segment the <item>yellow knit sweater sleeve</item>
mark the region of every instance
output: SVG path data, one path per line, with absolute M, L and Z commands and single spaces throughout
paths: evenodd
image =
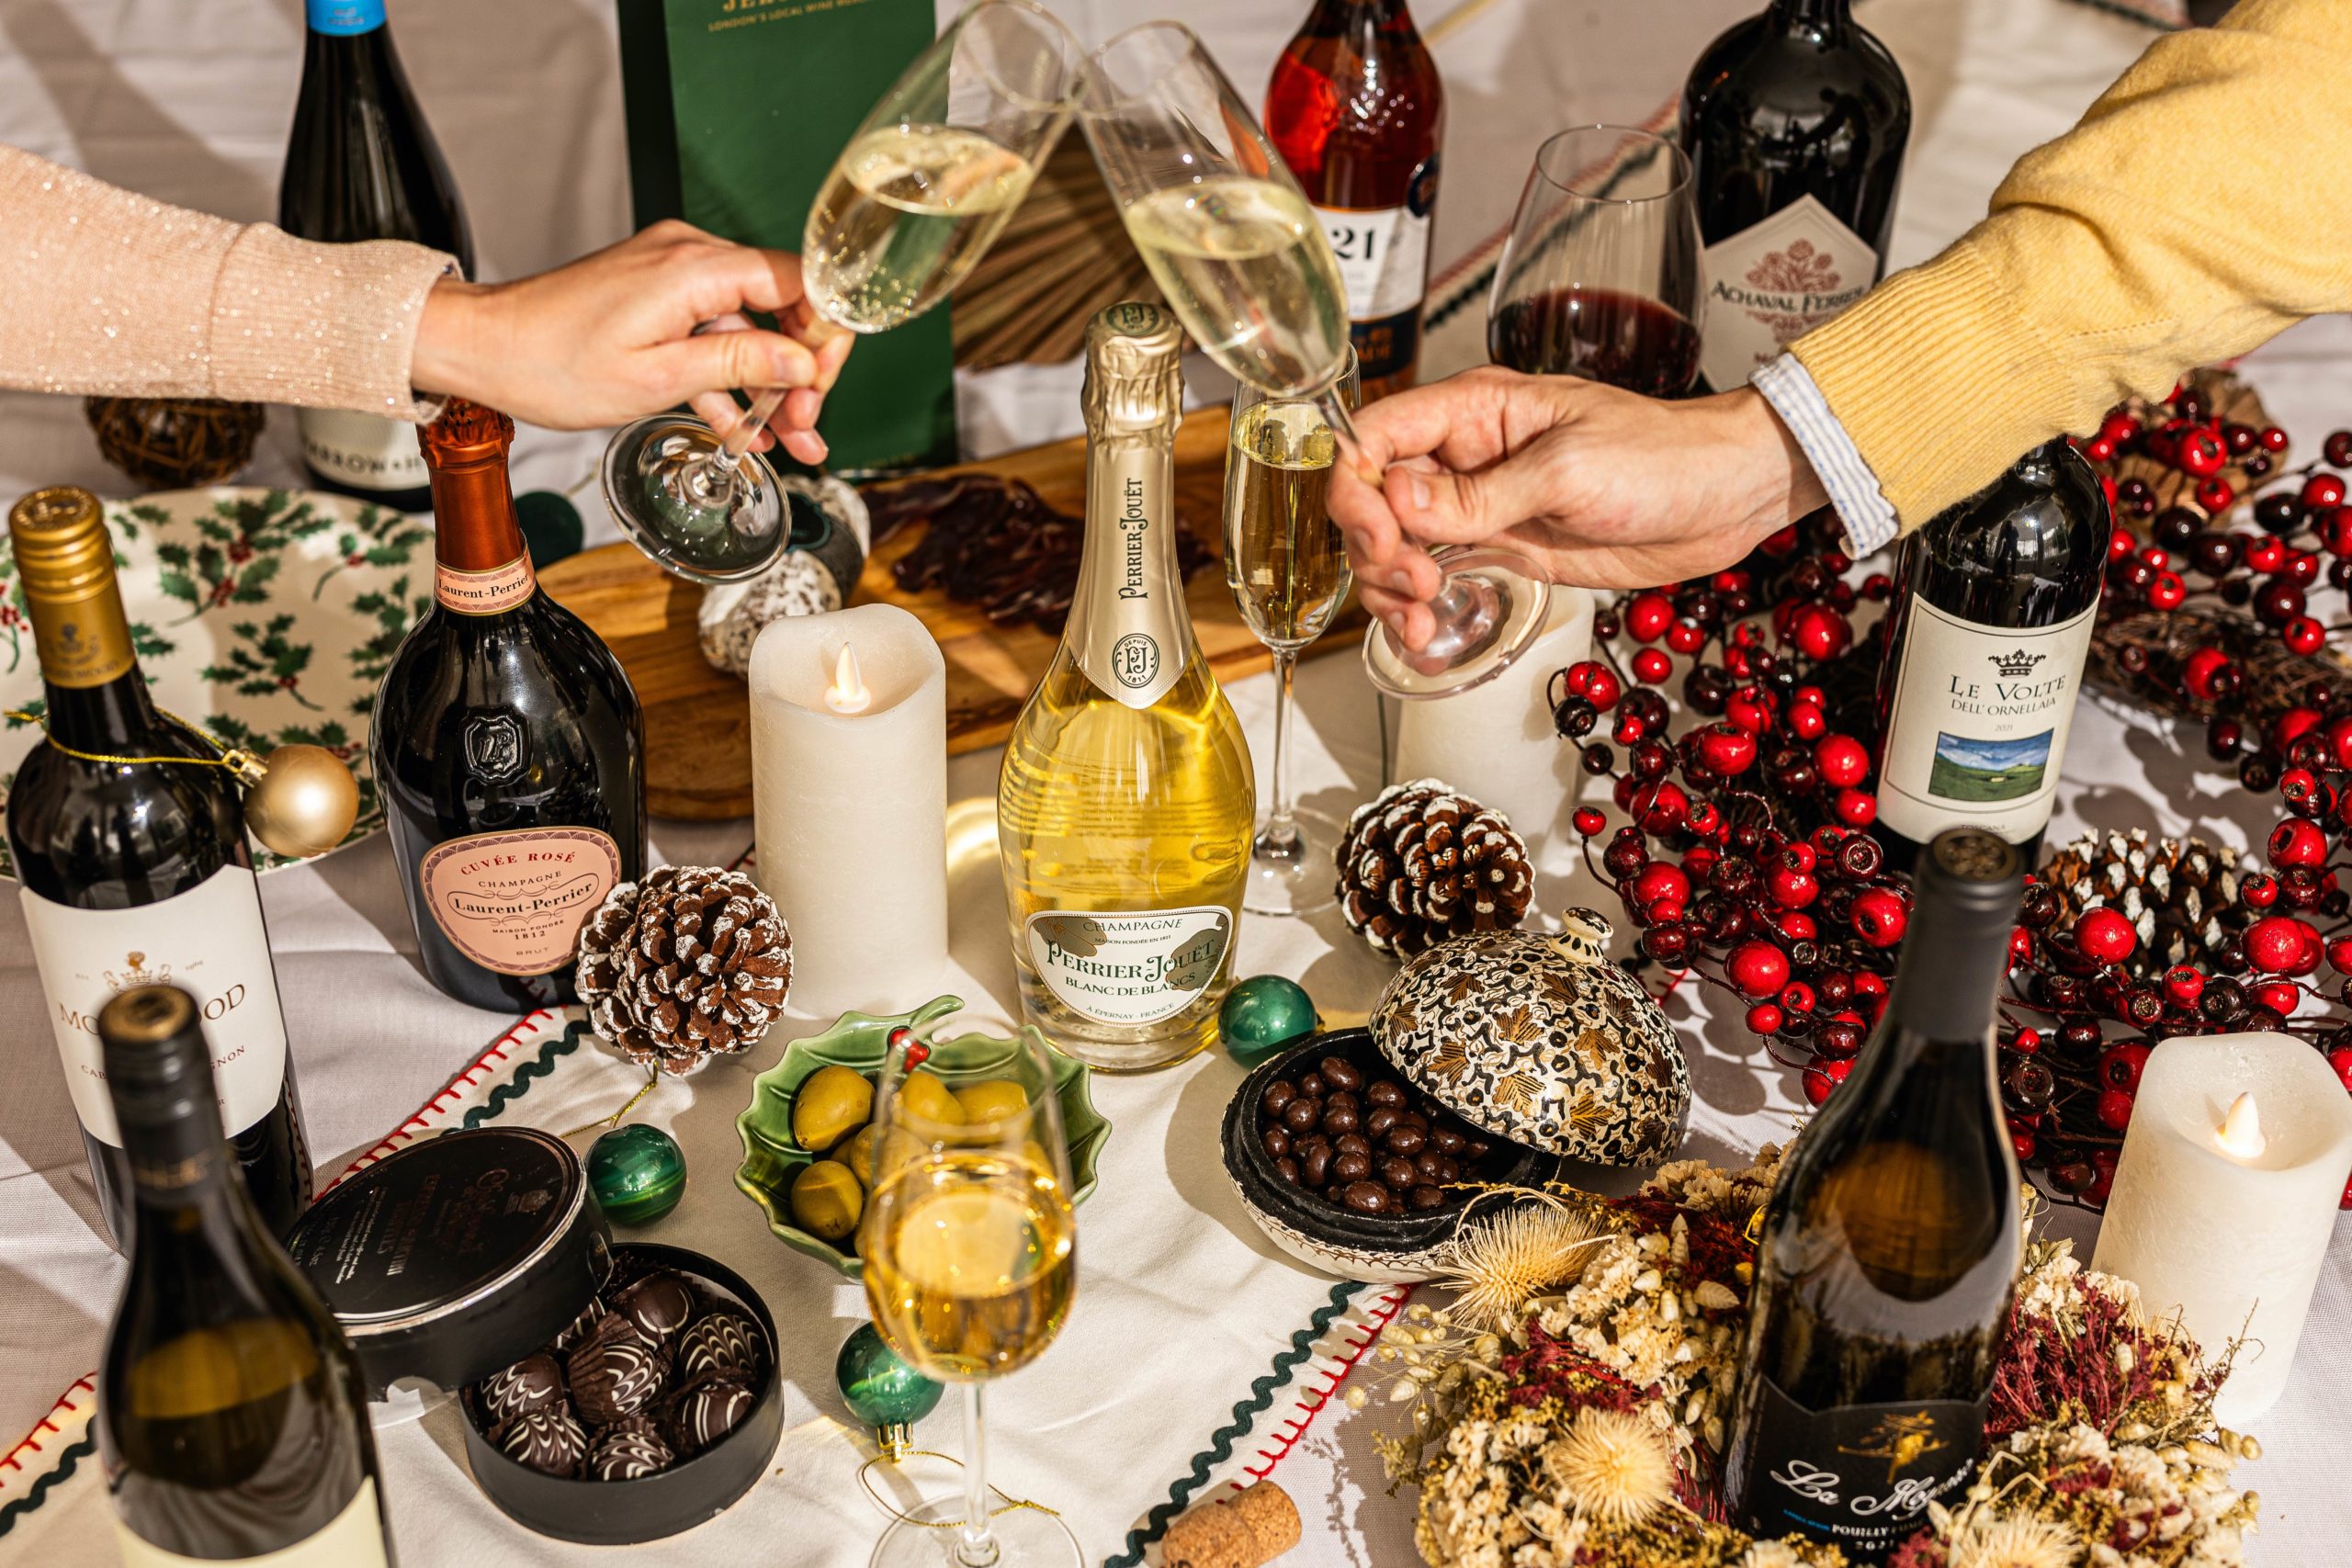
M 1839 317 L 1791 345 L 1908 530 L 1983 485 L 2025 450 L 2059 434 L 2086 434 L 2127 393 L 2162 396 L 2186 369 L 2246 352 L 2305 316 L 2352 309 L 2352 233 L 2338 218 L 2345 172 L 2352 167 L 2352 0 L 2243 0 L 2220 26 L 2174 34 L 2155 43 L 2065 134 L 2023 158 L 1996 191 L 1988 217 L 1933 261 L 1893 276 Z

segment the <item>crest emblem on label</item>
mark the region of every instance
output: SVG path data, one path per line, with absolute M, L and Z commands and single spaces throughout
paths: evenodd
M 1141 689 L 1150 686 L 1157 675 L 1159 664 L 1159 651 L 1155 640 L 1147 634 L 1132 633 L 1117 638 L 1113 650 L 1114 672 L 1122 683 L 1133 689 Z
M 520 726 L 512 715 L 493 713 L 469 720 L 464 732 L 464 748 L 469 773 L 486 782 L 499 782 L 513 776 L 522 769 L 524 743 Z
M 1810 194 L 1704 250 L 1706 288 L 1702 369 L 1710 386 L 1721 391 L 1739 387 L 1758 367 L 1776 357 L 1786 344 L 1848 308 L 1874 284 L 1881 265 L 1876 251 Z

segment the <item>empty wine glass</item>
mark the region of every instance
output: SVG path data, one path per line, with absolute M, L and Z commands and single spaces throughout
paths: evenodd
M 874 106 L 835 162 L 807 217 L 802 259 L 808 305 L 819 321 L 857 333 L 880 333 L 931 310 L 971 272 L 1019 203 L 1072 114 L 1085 64 L 1080 46 L 1057 17 L 1028 0 L 978 0 L 919 56 Z M 772 468 L 748 448 L 787 394 L 782 388 L 760 391 L 723 438 L 693 415 L 672 412 L 639 420 L 615 434 L 602 464 L 605 499 L 619 525 L 644 552 L 672 573 L 699 582 L 736 581 L 764 570 L 788 541 L 788 510 Z
M 1199 346 L 1234 377 L 1272 398 L 1314 400 L 1345 461 L 1362 467 L 1350 410 L 1335 393 L 1350 331 L 1339 265 L 1320 222 L 1245 103 L 1187 26 L 1165 20 L 1128 29 L 1097 51 L 1079 118 L 1133 241 L 1170 306 Z M 1526 558 L 1501 549 L 1468 548 L 1439 553 L 1446 587 L 1430 604 L 1438 631 L 1424 650 L 1410 653 L 1382 626 L 1366 637 L 1366 666 L 1375 685 L 1400 697 L 1432 696 L 1478 684 L 1500 671 L 1532 642 L 1548 610 L 1549 585 L 1529 579 Z

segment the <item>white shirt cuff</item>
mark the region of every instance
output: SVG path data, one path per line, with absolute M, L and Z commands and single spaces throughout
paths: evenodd
M 1767 400 L 1807 456 L 1846 528 L 1849 554 L 1858 558 L 1876 552 L 1894 540 L 1899 531 L 1895 512 L 1884 496 L 1874 473 L 1830 410 L 1826 400 L 1804 367 L 1792 355 L 1784 353 L 1754 371 L 1749 380 Z

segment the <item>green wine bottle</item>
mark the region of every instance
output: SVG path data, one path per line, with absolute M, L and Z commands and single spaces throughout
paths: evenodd
M 166 1568 L 266 1558 L 276 1568 L 388 1568 L 392 1560 L 382 1513 L 364 1382 L 345 1337 L 258 1215 L 225 1140 L 209 1054 L 193 997 L 175 986 L 141 986 L 116 995 L 96 1019 L 106 1074 L 133 1182 L 129 1276 L 110 1329 L 101 1372 L 96 1427 L 125 1568 Z

